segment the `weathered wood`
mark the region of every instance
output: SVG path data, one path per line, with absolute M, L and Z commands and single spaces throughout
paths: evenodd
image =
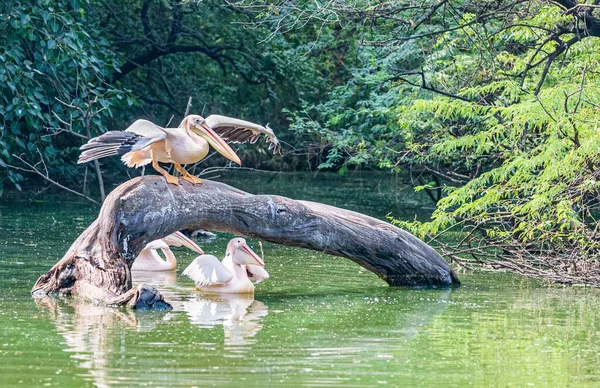
M 143 286 L 132 289 L 130 267 L 138 254 L 148 242 L 185 228 L 201 229 L 225 232 L 286 245 L 302 247 L 349 258 L 377 275 L 392 286 L 448 286 L 461 284 L 448 263 L 435 250 L 412 235 L 388 223 L 354 212 L 318 203 L 294 200 L 285 197 L 270 195 L 252 195 L 221 183 L 205 180 L 203 184 L 193 185 L 183 181 L 180 186 L 168 185 L 162 177 L 146 176 L 128 181 L 115 189 L 107 198 L 98 217 L 80 236 L 61 260 L 46 274 L 39 278 L 32 290 L 33 295 L 71 295 L 110 304 L 138 307 L 169 307 L 156 290 Z

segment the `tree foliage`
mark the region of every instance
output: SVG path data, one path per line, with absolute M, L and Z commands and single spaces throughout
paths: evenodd
M 22 169 L 31 170 L 26 164 L 35 165 L 43 172 L 63 177 L 67 182 L 74 183 L 75 176 L 80 173 L 73 162 L 76 157 L 74 146 L 82 143 L 78 137 L 86 137 L 86 123 L 93 126 L 96 133 L 106 131 L 106 120 L 111 116 L 111 108 L 126 105 L 126 94 L 122 89 L 107 83 L 107 79 L 120 65 L 119 59 L 111 50 L 109 42 L 86 23 L 85 13 L 78 2 L 63 0 L 54 1 L 46 0 L 34 4 L 5 1 L 0 6 L 0 28 L 3 32 L 0 41 L 0 163 L 2 167 L 13 164 L 20 165 L 18 169 L 4 169 L 0 176 L 0 190 L 6 177 L 19 188 L 23 180 Z
M 600 24 L 596 5 L 569 1 L 527 1 L 495 2 L 443 1 L 412 3 L 365 0 L 353 3 L 329 2 L 318 7 L 291 1 L 274 2 L 262 10 L 262 17 L 296 28 L 299 24 L 334 25 L 341 29 L 353 28 L 364 42 L 352 64 L 351 77 L 333 90 L 326 102 L 304 105 L 303 110 L 294 114 L 293 129 L 317 135 L 329 150 L 325 168 L 337 167 L 343 172 L 352 167 L 374 166 L 409 172 L 417 190 L 427 190 L 437 207 L 429 223 L 394 221 L 436 244 L 458 265 L 487 264 L 565 282 L 586 282 L 599 285 L 597 221 L 599 213 L 598 168 L 600 90 L 598 86 Z M 251 2 L 254 7 L 265 3 Z
M 127 179 L 133 172 L 123 167 L 116 158 L 103 160 L 98 164 L 77 166 L 78 147 L 89 138 L 110 130 L 126 128 L 134 119 L 146 118 L 163 125 L 177 125 L 186 110 L 189 98 L 193 101 L 190 113 L 206 114 L 218 113 L 272 125 L 285 142 L 287 118 L 281 113 L 283 108 L 296 109 L 301 98 L 310 101 L 320 98 L 326 89 L 327 79 L 314 73 L 314 69 L 327 67 L 312 59 L 297 61 L 296 46 L 275 38 L 265 44 L 263 40 L 268 31 L 252 26 L 248 15 L 221 1 L 140 0 L 109 3 L 102 0 L 43 0 L 34 2 L 0 1 L 0 26 L 5 33 L 0 38 L 1 115 L 3 124 L 0 145 L 1 183 L 12 182 L 19 190 L 25 178 L 31 183 L 54 183 L 83 195 L 95 195 L 89 183 L 97 179 L 103 188 L 103 176 L 110 183 Z M 247 167 L 279 168 L 280 159 L 272 158 L 265 145 L 239 149 Z
M 0 25 L 6 33 L 0 39 L 1 122 L 0 153 L 1 181 L 21 185 L 24 178 L 41 178 L 88 196 L 91 179 L 121 181 L 130 173 L 115 160 L 106 160 L 92 168 L 74 165 L 81 142 L 106 130 L 123 128 L 135 118 L 145 117 L 162 124 L 181 118 L 191 95 L 194 113 L 221 113 L 273 125 L 286 143 L 285 167 L 295 169 L 315 165 L 344 172 L 352 168 L 386 169 L 407 176 L 417 189 L 426 191 L 437 206 L 430 223 L 393 221 L 436 243 L 458 265 L 486 264 L 565 282 L 586 282 L 599 285 L 597 218 L 599 214 L 598 158 L 600 9 L 595 2 L 535 0 L 490 1 L 448 0 L 399 1 L 211 0 L 196 2 L 172 0 L 129 0 L 121 3 L 98 0 L 46 0 L 22 3 L 0 2 Z M 247 165 L 275 168 L 282 160 L 273 161 L 263 148 L 240 150 Z

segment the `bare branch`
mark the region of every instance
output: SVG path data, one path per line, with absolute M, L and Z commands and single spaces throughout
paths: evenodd
M 14 154 L 12 155 L 27 167 L 29 168 L 24 168 L 12 165 L 6 165 L 10 168 L 23 172 L 36 174 L 48 182 L 66 191 L 84 198 L 96 204 L 100 205 L 100 203 L 84 194 L 69 188 L 59 183 L 52 179 L 47 175 L 43 173 L 34 166 L 29 163 L 19 156 Z

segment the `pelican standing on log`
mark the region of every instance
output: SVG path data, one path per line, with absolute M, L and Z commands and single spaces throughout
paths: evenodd
M 204 254 L 203 250 L 194 242 L 180 232 L 176 232 L 162 239 L 155 240 L 147 244 L 137 257 L 132 265 L 131 270 L 136 271 L 168 271 L 176 269 L 177 262 L 174 253 L 171 251 L 170 246 L 184 246 L 200 254 Z M 165 256 L 166 260 L 164 260 L 156 253 L 159 248 Z
M 269 278 L 269 274 L 264 269 L 265 264 L 262 260 L 247 244 L 244 238 L 233 238 L 228 244 L 225 258 L 220 262 L 215 256 L 209 255 L 202 255 L 198 257 L 184 270 L 183 274 L 194 280 L 197 288 L 202 291 L 215 294 L 221 293 L 228 294 L 243 294 L 254 293 L 254 285 L 252 281 L 260 282 Z
M 271 128 L 246 121 L 219 115 L 211 115 L 205 119 L 198 115 L 190 115 L 185 117 L 178 128 L 163 128 L 147 120 L 137 120 L 124 131 L 111 131 L 90 140 L 79 149 L 83 151 L 79 158 L 78 164 L 109 156 L 118 155 L 122 156 L 121 160 L 129 167 L 139 167 L 152 163 L 152 167 L 158 172 L 165 177 L 168 183 L 179 185 L 179 180 L 160 167 L 158 162 L 173 163 L 175 169 L 182 174 L 182 178 L 194 184 L 201 183 L 202 180 L 188 173 L 181 165 L 195 163 L 205 158 L 208 153 L 210 145 L 221 154 L 230 160 L 241 165 L 241 160 L 226 142 L 241 143 L 249 142 L 254 144 L 263 133 L 270 144 L 269 149 L 276 153 L 282 153 L 280 144 Z

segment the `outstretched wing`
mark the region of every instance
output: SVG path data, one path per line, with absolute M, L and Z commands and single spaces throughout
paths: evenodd
M 248 264 L 245 267 L 248 276 L 250 280 L 259 283 L 262 281 L 269 279 L 269 275 L 268 272 L 261 267 L 256 265 Z
M 283 152 L 279 141 L 271 128 L 267 125 L 266 127 L 247 121 L 219 115 L 211 115 L 206 118 L 206 122 L 209 127 L 225 140 L 234 143 L 244 143 L 249 142 L 253 145 L 260 137 L 262 133 L 267 137 L 267 141 L 271 143 L 268 149 L 283 156 Z
M 107 132 L 100 136 L 91 139 L 79 149 L 83 151 L 78 160 L 78 164 L 105 157 L 115 155 L 123 155 L 129 152 L 140 150 L 155 142 L 165 139 L 167 134 L 162 128 L 147 120 L 139 120 L 136 121 L 124 131 L 113 131 Z
M 128 127 L 125 131 L 135 133 L 148 138 L 156 138 L 158 137 L 162 139 L 166 137 L 167 133 L 165 129 L 159 126 L 148 120 L 138 119 Z
M 215 256 L 209 255 L 200 255 L 184 270 L 183 275 L 187 276 L 193 280 L 197 286 L 208 286 L 216 284 L 223 284 L 229 282 L 233 276 L 231 272 L 221 264 L 221 263 Z
M 178 247 L 183 246 L 200 254 L 204 254 L 203 250 L 193 241 L 186 236 L 180 232 L 176 232 L 164 238 L 163 237 L 163 241 L 170 246 L 174 246 Z

